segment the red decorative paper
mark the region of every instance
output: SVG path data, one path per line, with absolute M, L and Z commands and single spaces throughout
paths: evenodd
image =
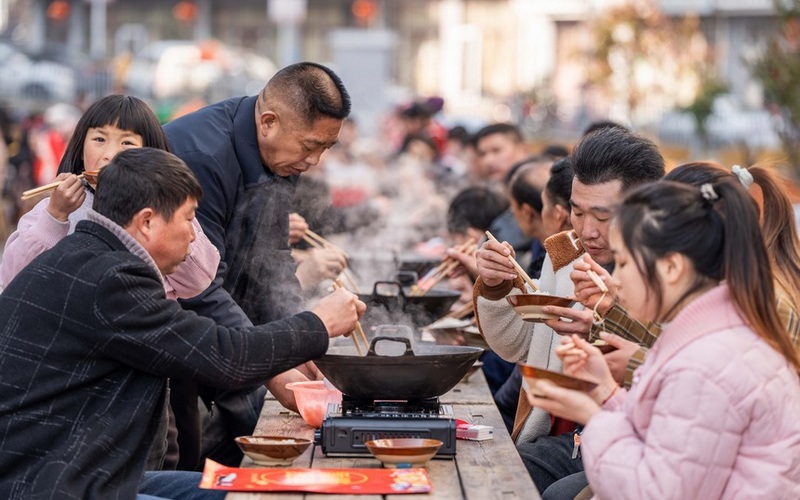
M 425 468 L 393 469 L 364 468 L 354 469 L 269 468 L 243 468 L 227 467 L 211 460 L 206 460 L 200 487 L 206 489 L 246 492 L 301 492 L 339 494 L 389 494 L 422 493 L 430 492 L 432 488 Z

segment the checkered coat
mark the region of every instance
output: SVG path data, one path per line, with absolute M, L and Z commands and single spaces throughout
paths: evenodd
M 0 458 L 0 499 L 58 498 L 134 498 L 144 469 L 145 461 L 162 408 L 166 377 L 192 378 L 206 385 L 230 389 L 256 384 L 309 359 L 323 355 L 329 345 L 325 327 L 316 315 L 307 312 L 259 327 L 227 329 L 183 309 L 174 301 L 166 299 L 162 281 L 149 256 L 118 226 L 82 220 L 73 233 L 25 267 L 0 296 Z

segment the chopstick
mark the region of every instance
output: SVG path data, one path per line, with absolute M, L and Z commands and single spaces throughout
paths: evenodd
M 343 254 L 346 258 L 350 258 L 349 254 L 329 241 L 309 229 L 306 230 L 306 235 L 320 243 L 324 247 L 332 248 L 338 251 Z
M 27 191 L 23 192 L 21 196 L 21 200 L 27 200 L 36 196 L 54 189 L 58 187 L 65 180 L 58 180 Z M 84 173 L 82 173 L 77 176 L 80 180 L 84 178 Z
M 534 292 L 538 291 L 538 288 L 522 267 L 518 264 L 516 260 L 509 254 L 508 258 L 511 263 L 522 278 L 531 288 Z M 499 242 L 488 230 L 484 232 L 491 241 Z
M 603 293 L 607 293 L 609 290 L 607 286 L 597 274 L 593 270 L 589 269 L 589 270 L 585 271 L 590 278 L 598 287 Z
M 443 318 L 450 318 L 461 319 L 465 317 L 474 312 L 474 303 L 469 301 L 466 305 L 459 309 L 451 312 L 443 316 Z
M 351 334 L 351 338 L 360 357 L 364 355 L 358 340 L 360 334 L 360 338 L 364 341 L 365 348 L 369 349 L 369 343 L 367 339 L 363 329 L 359 321 L 357 319 L 356 323 L 356 327 Z M 347 289 L 343 285 L 341 279 L 337 278 L 334 282 L 334 289 L 343 288 Z
M 412 286 L 409 292 L 409 296 L 423 296 L 431 289 L 443 279 L 449 276 L 452 272 L 461 263 L 447 255 L 438 266 L 427 273 Z M 467 242 L 455 248 L 460 252 L 467 252 L 470 256 L 478 249 L 474 244 L 475 240 L 471 237 Z
M 320 249 L 327 247 L 335 250 L 343 254 L 347 259 L 348 255 L 344 251 L 328 242 L 327 243 L 323 243 L 314 239 L 309 234 L 316 234 L 309 230 L 308 229 L 302 239 L 312 247 Z M 344 277 L 348 282 L 350 286 L 349 290 L 355 293 L 361 293 L 355 281 L 346 268 L 344 268 L 340 274 L 340 277 Z M 317 234 L 318 239 L 320 238 Z

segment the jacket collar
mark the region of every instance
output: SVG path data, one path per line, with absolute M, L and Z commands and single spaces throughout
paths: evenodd
M 262 162 L 259 154 L 255 114 L 256 96 L 242 98 L 234 110 L 233 123 L 233 139 L 235 152 L 240 165 L 245 187 L 258 183 L 265 177 L 276 177 Z
M 90 210 L 87 214 L 86 221 L 79 222 L 76 226 L 76 232 L 82 232 L 90 234 L 98 238 L 115 250 L 126 250 L 145 261 L 154 271 L 164 284 L 164 278 L 153 259 L 141 244 L 135 239 L 123 228 L 109 219 L 93 210 Z
M 711 289 L 688 304 L 661 333 L 647 356 L 646 371 L 643 375 L 642 386 L 638 388 L 642 394 L 646 385 L 663 366 L 687 345 L 699 339 L 719 331 L 733 328 L 747 326 L 732 300 L 726 282 Z

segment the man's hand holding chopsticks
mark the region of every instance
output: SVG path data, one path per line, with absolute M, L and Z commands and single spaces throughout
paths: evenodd
M 486 240 L 476 254 L 476 261 L 478 273 L 485 285 L 490 286 L 496 286 L 506 280 L 514 280 L 517 276 L 517 272 L 508 257 L 514 257 L 515 253 L 513 248 L 509 243 Z
M 301 284 L 301 287 L 305 290 L 312 288 L 321 282 L 326 279 L 336 279 L 343 271 L 347 264 L 345 256 L 339 250 L 332 248 L 311 248 L 302 258 L 298 264 L 296 275 Z
M 289 213 L 289 244 L 293 245 L 303 240 L 307 233 L 309 227 L 305 219 L 300 215 L 296 213 Z
M 356 328 L 356 324 L 358 320 L 363 314 L 366 309 L 366 304 L 357 298 L 357 296 L 343 288 L 339 287 L 334 292 L 320 300 L 312 312 L 316 314 L 324 323 L 330 337 L 334 337 L 346 334 L 350 334 Z

